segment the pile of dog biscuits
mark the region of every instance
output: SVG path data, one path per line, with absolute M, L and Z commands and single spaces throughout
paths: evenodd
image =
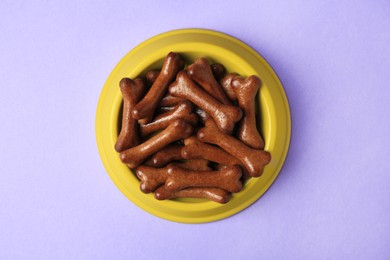
M 264 142 L 256 127 L 255 97 L 261 85 L 260 79 L 254 75 L 244 78 L 235 73 L 225 74 L 224 65 L 217 63 L 211 64 L 203 57 L 197 59 L 184 70 L 185 64 L 179 53 L 169 52 L 160 71 L 147 71 L 145 78 L 139 77 L 134 79 L 124 78 L 119 83 L 123 98 L 123 109 L 120 133 L 115 145 L 115 150 L 120 153 L 121 161 L 134 170 L 140 181 L 140 190 L 145 193 L 154 192 L 154 197 L 159 200 L 179 198 L 203 198 L 220 203 L 228 203 L 232 193 L 240 192 L 244 183 L 248 178 L 261 176 L 264 168 L 271 160 L 271 155 L 264 148 Z

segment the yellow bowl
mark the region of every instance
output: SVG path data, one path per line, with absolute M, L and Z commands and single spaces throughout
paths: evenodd
M 203 223 L 222 219 L 237 213 L 249 206 L 265 193 L 277 176 L 285 160 L 289 146 L 291 130 L 291 122 L 288 102 L 283 88 L 277 76 L 269 64 L 255 51 L 247 45 L 235 38 L 219 32 L 201 29 L 184 29 L 171 31 L 152 37 L 134 48 L 121 60 L 111 73 L 106 82 L 100 96 L 96 114 L 96 137 L 99 152 L 104 165 L 109 175 L 115 184 L 128 199 L 144 210 L 156 216 L 172 221 L 188 223 Z M 260 130 L 265 141 L 265 149 L 271 153 L 272 161 L 265 168 L 263 175 L 258 178 L 253 178 L 248 181 L 241 192 L 233 195 L 231 201 L 223 205 L 208 201 L 197 199 L 184 199 L 160 201 L 154 199 L 153 194 L 144 194 L 139 189 L 139 181 L 133 173 L 120 161 L 118 153 L 113 149 L 119 132 L 118 122 L 122 101 L 118 84 L 122 77 L 135 78 L 149 70 L 161 68 L 165 55 L 171 51 L 180 53 L 186 61 L 191 62 L 197 57 L 204 56 L 210 59 L 210 61 L 222 63 L 226 68 L 228 72 L 236 72 L 243 76 L 256 75 L 260 77 L 263 83 L 258 96 L 258 119 Z

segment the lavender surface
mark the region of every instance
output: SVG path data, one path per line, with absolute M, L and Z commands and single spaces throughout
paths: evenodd
M 0 208 L 0 259 L 390 259 L 390 137 L 390 1 L 256 1 L 148 1 L 7 1 L 0 1 Z M 273 186 L 261 199 L 242 212 L 222 221 L 198 225 L 178 224 L 158 218 L 143 211 L 125 198 L 111 181 L 100 160 L 95 140 L 95 112 L 100 91 L 111 70 L 128 51 L 151 36 L 174 29 L 193 27 L 214 29 L 234 36 L 249 44 L 266 58 L 280 77 L 289 99 L 292 117 L 292 133 L 291 146 L 285 165 Z

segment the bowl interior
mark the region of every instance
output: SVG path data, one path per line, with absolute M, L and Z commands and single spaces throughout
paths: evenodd
M 264 116 L 266 117 L 268 113 L 262 113 L 261 106 L 259 100 L 259 95 L 260 89 L 255 98 L 256 105 L 255 107 L 257 128 L 262 137 L 264 138 L 264 128 L 265 120 Z M 165 56 L 156 60 L 143 69 L 138 76 L 141 77 L 145 77 L 146 73 L 151 70 L 159 70 L 162 68 Z M 187 69 L 187 66 L 194 62 L 196 58 L 205 57 L 203 52 L 189 52 L 187 53 L 180 53 L 182 57 L 185 62 L 185 69 Z M 121 123 L 122 119 L 123 107 L 123 102 L 121 98 L 117 119 L 117 128 L 116 132 L 118 137 L 121 130 L 122 125 Z M 189 203 L 196 203 L 208 201 L 204 199 L 190 198 L 175 198 L 174 201 Z M 206 57 L 209 61 L 210 64 L 215 63 L 222 63 L 218 60 L 212 59 L 213 58 Z M 130 173 L 136 176 L 133 169 L 128 169 Z M 236 71 L 227 71 L 226 74 L 234 72 L 240 74 Z M 244 182 L 246 184 L 250 179 Z
M 212 31 L 196 29 L 189 29 L 169 32 L 154 37 L 139 45 L 126 55 L 115 68 L 106 82 L 99 101 L 96 122 L 96 132 L 99 151 L 103 162 L 111 178 L 121 191 L 135 204 L 152 214 L 170 220 L 189 223 L 198 223 L 216 220 L 235 214 L 248 206 L 258 199 L 271 185 L 281 169 L 287 153 L 290 137 L 291 124 L 288 103 L 282 86 L 276 75 L 266 61 L 252 49 L 236 39 L 224 34 Z M 265 149 L 271 153 L 272 157 L 271 163 L 267 165 L 262 176 L 258 178 L 253 178 L 248 181 L 241 192 L 233 195 L 229 203 L 222 205 L 209 201 L 197 199 L 186 199 L 159 201 L 155 200 L 152 194 L 144 194 L 139 189 L 139 181 L 127 166 L 121 163 L 118 153 L 113 148 L 120 129 L 122 98 L 119 88 L 119 81 L 124 77 L 134 78 L 138 76 L 143 76 L 149 70 L 157 70 L 161 68 L 165 57 L 169 51 L 179 52 L 188 65 L 198 57 L 207 57 L 211 63 L 216 62 L 223 64 L 228 72 L 236 72 L 242 76 L 257 75 L 262 81 L 262 85 L 256 99 L 256 104 L 258 128 L 265 142 Z

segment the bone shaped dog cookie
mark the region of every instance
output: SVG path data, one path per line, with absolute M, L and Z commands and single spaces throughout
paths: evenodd
M 150 123 L 144 125 L 140 125 L 140 132 L 143 137 L 150 135 L 150 134 L 163 129 L 167 127 L 170 123 L 179 118 L 184 120 L 192 125 L 198 124 L 198 116 L 194 113 L 192 113 L 193 109 L 192 104 L 188 101 L 184 101 L 179 104 L 172 110 L 159 115 Z
M 164 184 L 167 178 L 167 167 L 161 168 L 156 168 L 148 166 L 142 165 L 138 167 L 137 167 L 135 173 L 136 171 L 137 178 L 141 180 L 140 186 L 140 190 L 145 193 L 149 193 L 154 191 L 159 187 Z
M 120 158 L 122 162 L 127 164 L 131 169 L 139 165 L 148 157 L 154 154 L 169 144 L 181 139 L 188 138 L 186 137 L 190 136 L 193 130 L 192 126 L 186 122 L 182 119 L 175 119 L 166 129 L 152 137 L 143 143 L 139 145 L 124 151 L 120 153 Z
M 160 73 L 160 71 L 156 70 L 151 70 L 147 72 L 146 71 L 145 77 L 150 83 L 154 83 L 159 75 Z
M 227 167 L 218 171 L 207 171 L 203 172 L 187 170 L 174 165 L 170 165 L 167 172 L 168 176 L 166 180 L 165 185 L 166 189 L 173 191 L 178 191 L 190 187 L 216 187 L 224 189 L 231 192 L 239 192 L 242 188 L 242 184 L 240 180 L 242 173 L 240 167 L 236 165 Z
M 159 107 L 168 107 L 175 106 L 180 103 L 184 101 L 185 101 L 185 99 L 173 96 L 168 93 L 162 98 L 159 104 Z
M 220 188 L 206 187 L 192 187 L 177 191 L 170 191 L 164 185 L 155 190 L 154 197 L 159 200 L 171 199 L 178 198 L 202 198 L 210 200 L 218 203 L 223 204 L 227 203 L 230 199 L 230 193 L 225 190 Z
M 237 139 L 229 135 L 225 134 L 221 132 L 213 121 L 214 120 L 206 120 L 206 126 L 198 131 L 197 136 L 200 141 L 209 143 L 217 145 L 241 161 L 250 175 L 253 177 L 259 177 L 263 172 L 264 166 L 268 164 L 271 160 L 271 156 L 268 152 L 260 150 L 256 150 L 249 147 Z
M 219 83 L 226 94 L 229 98 L 229 99 L 233 101 L 237 100 L 237 97 L 232 85 L 233 80 L 239 75 L 235 73 L 229 73 L 229 74 L 222 78 L 219 82 Z
M 145 96 L 132 110 L 132 117 L 139 120 L 144 118 L 143 123 L 150 122 L 153 116 L 155 110 L 160 101 L 167 89 L 169 85 L 174 79 L 176 75 L 180 70 L 184 68 L 184 63 L 181 59 L 180 55 L 174 52 L 170 52 L 165 59 L 162 69 L 155 81 L 148 92 Z
M 214 78 L 218 81 L 223 78 L 226 72 L 225 68 L 222 64 L 218 63 L 214 63 L 210 65 Z
M 240 164 L 236 164 L 236 165 L 240 165 L 241 167 L 242 172 L 241 181 L 244 183 L 252 177 L 248 172 L 243 164 L 240 161 Z M 230 165 L 225 164 L 217 164 L 213 166 L 214 171 L 215 170 L 220 170 L 225 168 L 229 166 Z M 229 164 L 231 165 L 233 164 Z
M 240 108 L 228 105 L 221 104 L 211 96 L 203 90 L 196 86 L 196 85 L 189 77 L 185 71 L 182 71 L 177 74 L 176 81 L 171 84 L 169 88 L 169 92 L 174 96 L 184 98 L 189 100 L 203 110 L 213 118 L 222 132 L 226 133 L 230 133 L 233 129 L 235 123 L 241 119 L 242 115 L 242 111 Z
M 204 159 L 189 159 L 185 161 L 181 163 L 180 162 L 180 167 L 184 168 L 185 169 L 196 171 L 209 171 L 213 170 L 209 167 L 209 161 Z
M 205 111 L 198 107 L 196 107 L 194 112 L 196 113 L 194 114 L 197 114 L 201 122 L 204 123 L 206 119 L 210 117 Z
M 138 122 L 131 117 L 131 110 L 136 104 L 143 96 L 146 91 L 146 88 L 144 80 L 140 78 L 136 78 L 134 81 L 128 78 L 123 78 L 120 82 L 120 89 L 122 93 L 123 99 L 123 104 L 122 125 L 121 130 L 115 145 L 115 151 L 120 152 L 139 144 L 140 140 L 138 132 Z
M 171 96 L 168 92 L 161 100 L 158 106 L 160 109 L 164 107 L 168 107 L 175 106 L 180 103 L 184 101 L 184 99 L 176 97 Z M 154 83 L 160 73 L 160 71 L 152 70 L 150 71 L 148 71 L 145 76 L 147 80 L 151 83 Z
M 232 81 L 233 89 L 235 93 L 238 100 L 238 105 L 244 112 L 243 118 L 241 119 L 239 128 L 237 133 L 237 137 L 244 143 L 249 146 L 255 149 L 264 149 L 264 142 L 258 131 L 256 126 L 255 105 L 255 98 L 256 94 L 260 87 L 261 83 L 260 79 L 257 77 L 252 75 L 244 79 L 240 77 L 237 77 Z
M 183 163 L 175 163 L 170 165 L 163 168 L 157 168 L 149 166 L 142 165 L 136 168 L 136 173 L 137 177 L 141 180 L 140 187 L 141 191 L 145 193 L 149 193 L 155 191 L 159 187 L 164 184 L 168 176 L 167 173 L 170 166 L 174 165 L 184 169 L 200 172 L 205 171 L 211 171 L 207 164 L 207 161 L 203 160 L 189 160 Z
M 144 164 L 144 165 L 156 167 L 162 167 L 173 161 L 178 160 L 182 160 L 183 158 L 181 155 L 181 151 L 184 146 L 182 145 L 175 144 L 171 144 L 162 149 L 148 159 Z
M 196 136 L 190 136 L 183 141 L 185 145 L 182 149 L 181 154 L 184 159 L 189 159 L 202 158 L 206 160 L 218 163 L 217 169 L 221 169 L 227 166 L 236 165 L 240 165 L 242 168 L 242 179 L 245 180 L 249 179 L 251 176 L 247 171 L 245 167 L 240 160 L 228 153 L 220 147 L 201 142 Z
M 167 112 L 171 111 L 176 107 L 160 107 L 156 109 L 156 114 L 157 116 Z
M 235 157 L 231 155 L 224 150 L 216 146 L 201 142 L 196 136 L 190 136 L 184 140 L 185 146 L 181 150 L 181 154 L 184 159 L 200 159 L 200 158 L 215 162 L 224 165 L 242 165 L 241 161 L 240 161 Z
M 215 79 L 207 59 L 202 57 L 197 59 L 194 63 L 188 66 L 188 75 L 204 89 L 208 93 L 217 100 L 222 103 L 228 105 L 232 104 L 227 97 L 221 87 Z

